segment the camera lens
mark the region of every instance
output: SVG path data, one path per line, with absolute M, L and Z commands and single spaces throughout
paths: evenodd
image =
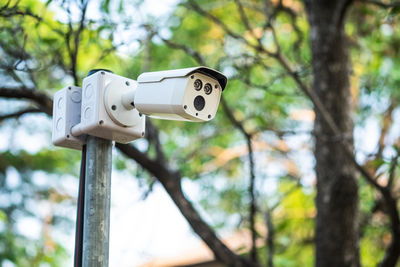
M 199 91 L 200 90 L 201 90 L 203 84 L 201 80 L 200 79 L 196 79 L 194 82 L 194 86 L 195 90 Z
M 206 83 L 204 87 L 204 90 L 207 95 L 211 94 L 212 92 L 212 88 L 211 84 L 207 83 Z
M 199 111 L 203 110 L 203 109 L 205 105 L 205 100 L 202 96 L 198 95 L 200 96 L 196 96 L 196 98 L 194 100 L 194 105 L 195 109 Z

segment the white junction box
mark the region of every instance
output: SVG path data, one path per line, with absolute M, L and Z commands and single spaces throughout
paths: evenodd
M 110 140 L 113 140 L 119 143 L 128 143 L 144 136 L 145 128 L 145 117 L 135 109 L 127 110 L 123 108 L 121 98 L 117 99 L 113 99 L 113 95 L 119 95 L 118 92 L 123 91 L 130 91 L 136 88 L 136 81 L 104 71 L 99 71 L 87 77 L 83 80 L 82 93 L 81 120 L 79 124 L 73 128 L 72 133 L 75 135 L 86 134 L 99 137 Z M 125 120 L 119 121 L 115 118 L 120 114 L 126 115 L 123 117 L 129 117 Z
M 145 133 L 145 116 L 139 113 L 134 107 L 127 109 L 123 106 L 121 97 L 124 93 L 135 90 L 137 85 L 136 81 L 104 71 L 99 71 L 83 79 L 82 89 L 79 88 L 79 105 L 73 101 L 68 101 L 69 105 L 65 105 L 61 102 L 62 110 L 53 113 L 53 142 L 55 145 L 78 149 L 84 144 L 85 136 L 89 135 L 115 141 L 119 143 L 128 143 L 132 141 L 143 137 Z M 59 104 L 57 102 L 61 95 L 66 97 L 65 88 L 55 94 L 53 106 L 54 110 L 58 109 Z M 66 124 L 64 120 L 69 122 Z
M 53 122 L 52 141 L 54 145 L 70 148 L 76 149 L 80 149 L 85 142 L 85 136 L 80 136 L 76 137 L 71 134 L 71 128 L 75 125 L 79 123 L 81 118 L 81 94 L 82 88 L 74 86 L 70 86 L 62 89 L 57 92 L 54 97 L 53 108 Z

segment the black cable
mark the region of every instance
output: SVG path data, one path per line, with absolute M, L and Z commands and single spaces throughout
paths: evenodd
M 78 197 L 77 205 L 76 226 L 75 240 L 74 261 L 74 267 L 82 267 L 83 235 L 84 210 L 85 188 L 85 175 L 86 153 L 86 145 L 83 145 L 82 150 L 82 156 L 80 169 L 80 173 Z

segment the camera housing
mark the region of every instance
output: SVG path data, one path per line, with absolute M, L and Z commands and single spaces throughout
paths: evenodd
M 195 121 L 197 122 L 208 121 L 214 118 L 219 104 L 222 91 L 226 88 L 227 78 L 221 73 L 213 69 L 201 66 L 197 67 L 164 71 L 142 73 L 137 80 L 138 84 L 134 94 L 126 95 L 126 102 L 133 102 L 136 109 L 140 112 L 149 116 L 162 119 L 174 120 Z

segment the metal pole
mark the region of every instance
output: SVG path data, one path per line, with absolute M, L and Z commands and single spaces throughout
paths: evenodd
M 110 210 L 111 184 L 112 156 L 112 141 L 88 135 L 87 140 L 86 167 L 85 197 L 84 210 L 83 249 L 83 267 L 108 267 L 109 249 Z

